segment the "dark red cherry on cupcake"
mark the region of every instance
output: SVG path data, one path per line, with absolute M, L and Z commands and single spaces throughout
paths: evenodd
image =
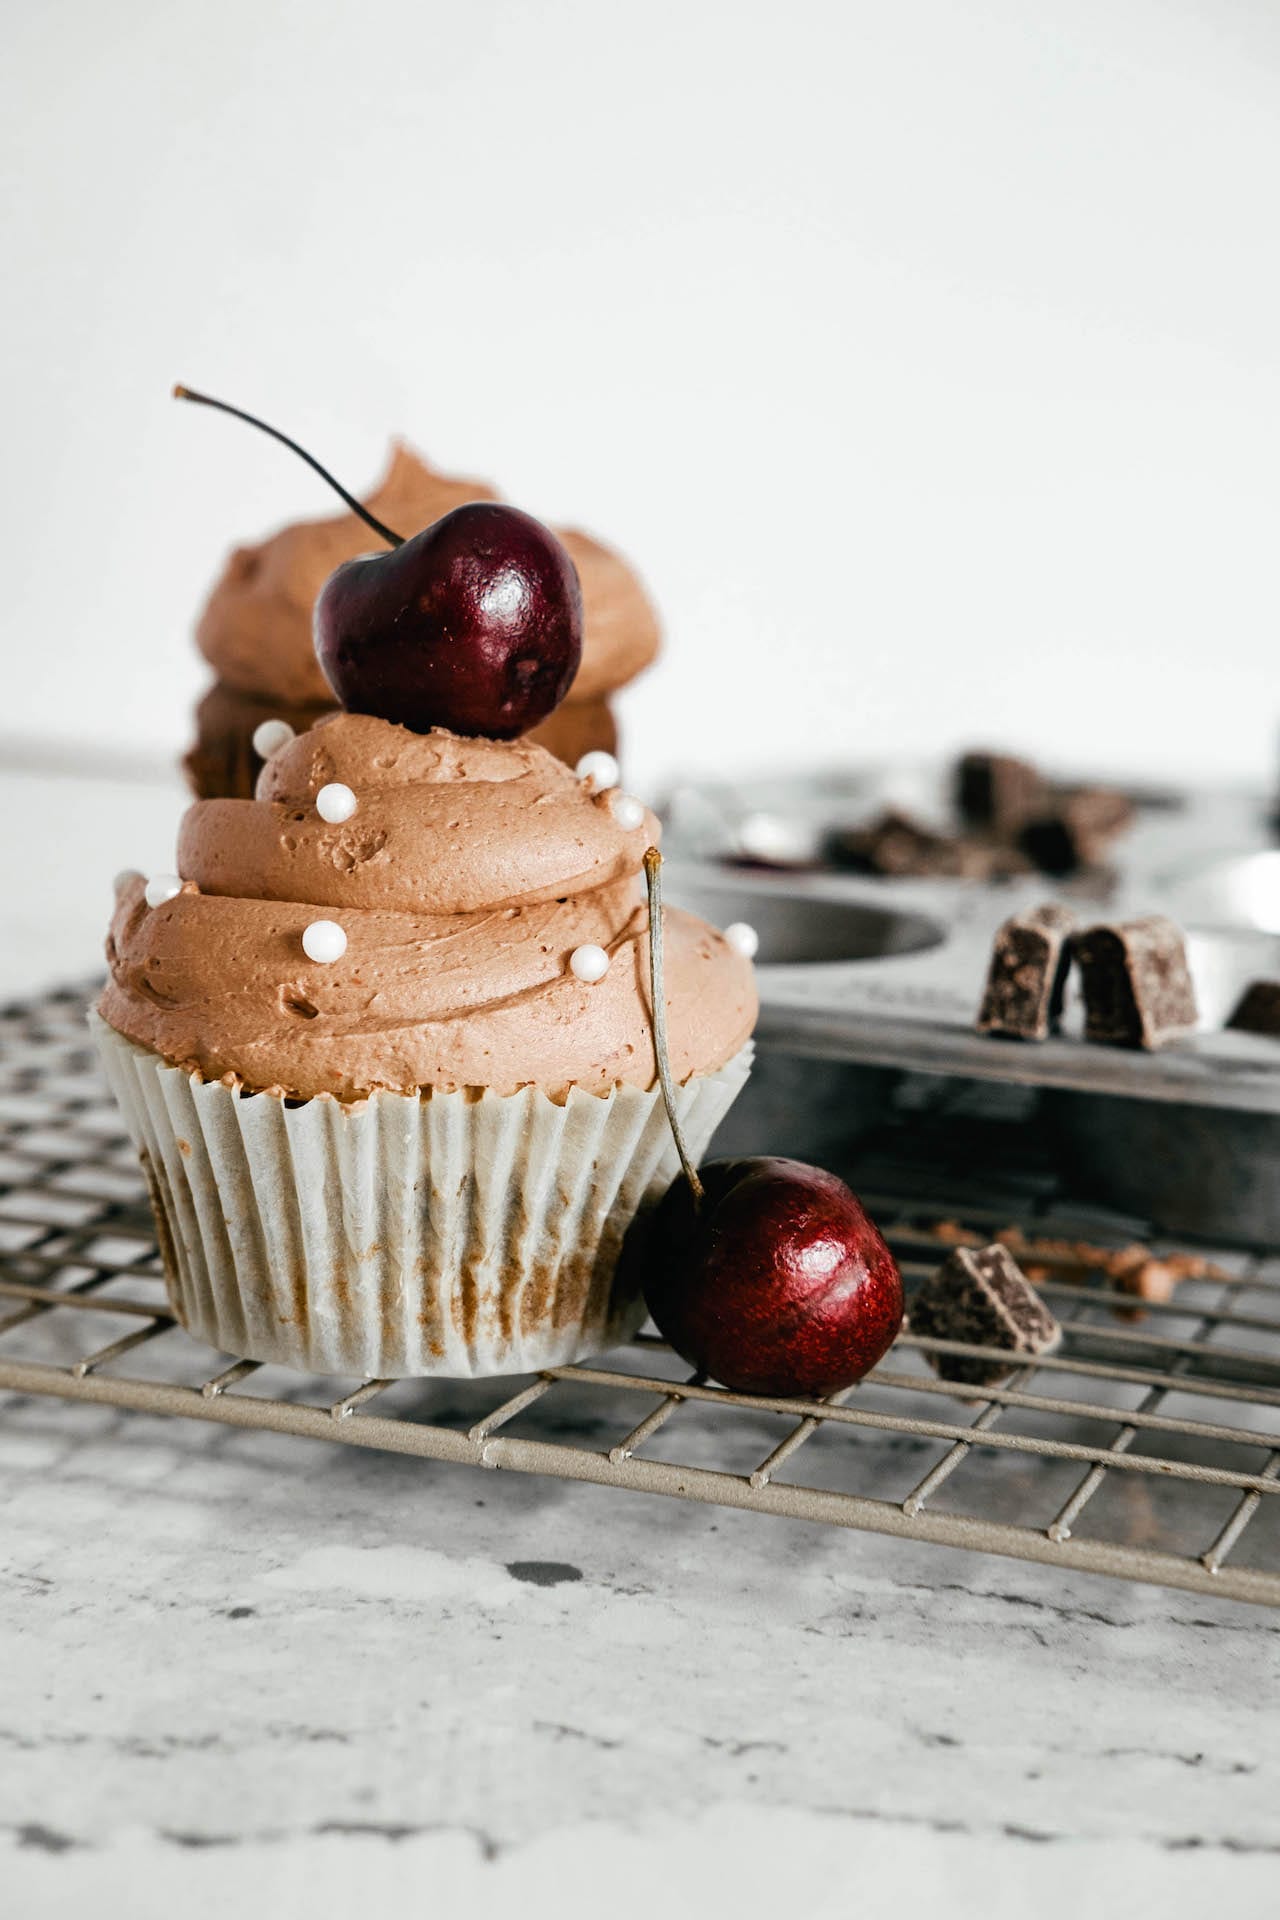
M 477 502 L 460 506 L 390 552 L 349 560 L 328 577 L 315 606 L 314 639 L 320 665 L 339 702 L 349 711 L 374 714 L 421 732 L 441 725 L 458 733 L 513 738 L 536 726 L 562 702 L 576 674 L 582 650 L 582 598 L 576 570 L 565 548 L 546 527 L 527 514 L 503 504 Z
M 438 726 L 463 734 L 512 739 L 539 724 L 562 702 L 573 681 L 581 658 L 583 625 L 581 587 L 571 558 L 557 538 L 531 515 L 499 503 L 477 502 L 458 507 L 410 538 L 403 538 L 377 520 L 298 444 L 251 414 L 180 386 L 175 396 L 216 408 L 257 427 L 297 452 L 392 549 L 343 562 L 327 580 L 314 608 L 314 639 L 319 663 L 336 697 L 348 711 L 372 714 L 422 733 Z
M 650 900 L 650 944 L 655 1052 L 667 1110 L 683 1170 L 651 1216 L 636 1222 L 623 1254 L 640 1278 L 647 1307 L 662 1336 L 696 1371 L 739 1393 L 824 1397 L 857 1383 L 884 1356 L 902 1325 L 904 1300 L 900 1271 L 879 1230 L 846 1184 L 830 1173 L 789 1159 L 765 1156 L 710 1162 L 699 1171 L 691 1165 L 679 1125 L 667 1049 L 661 930 L 660 854 L 651 848 L 644 859 Z

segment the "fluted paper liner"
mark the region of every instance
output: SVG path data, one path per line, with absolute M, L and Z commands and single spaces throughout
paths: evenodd
M 505 1097 L 489 1091 L 378 1093 L 352 1106 L 326 1097 L 297 1102 L 206 1080 L 129 1041 L 92 1013 L 93 1035 L 147 1177 L 173 1308 L 187 1330 L 227 1354 L 314 1371 L 378 1377 L 501 1375 L 569 1363 L 627 1339 L 644 1319 L 641 1300 L 618 1284 L 615 1271 L 626 1227 L 669 1186 L 679 1167 L 660 1092 L 621 1086 L 601 1095 L 574 1089 L 559 1103 L 533 1087 Z M 692 1077 L 675 1096 L 691 1152 L 696 1160 L 749 1075 L 750 1043 L 720 1070 Z

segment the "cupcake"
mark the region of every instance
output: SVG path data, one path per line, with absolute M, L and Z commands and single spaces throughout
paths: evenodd
M 196 709 L 196 739 L 184 762 L 193 790 L 202 797 L 250 797 L 262 762 L 252 743 L 260 723 L 280 717 L 300 732 L 335 704 L 315 658 L 311 634 L 313 604 L 325 580 L 337 565 L 377 544 L 354 513 L 288 526 L 262 543 L 233 552 L 201 615 L 195 639 L 216 677 Z M 660 644 L 657 617 L 638 577 L 620 556 L 583 532 L 563 529 L 559 536 L 580 574 L 586 630 L 580 669 L 565 701 L 534 730 L 533 738 L 571 766 L 589 750 L 615 751 L 618 737 L 610 697 L 652 661 Z M 385 477 L 367 504 L 376 517 L 410 535 L 465 502 L 498 498 L 490 486 L 437 473 L 402 443 L 396 445 Z
M 213 1347 L 255 1360 L 367 1377 L 500 1375 L 567 1363 L 628 1338 L 644 1316 L 637 1288 L 618 1261 L 627 1229 L 675 1178 L 678 1152 L 658 1080 L 648 914 L 637 880 L 659 825 L 639 801 L 617 791 L 607 758 L 578 775 L 527 735 L 572 684 L 581 653 L 582 601 L 576 574 L 559 542 L 529 517 L 499 505 L 466 505 L 384 557 L 341 565 L 319 594 L 315 642 L 346 706 L 274 748 L 252 797 L 198 800 L 181 826 L 175 875 L 122 878 L 108 942 L 109 979 L 91 1024 L 144 1167 L 176 1316 Z M 697 1157 L 748 1076 L 756 1001 L 751 964 L 738 947 L 695 917 L 664 912 L 666 1026 L 674 1113 Z

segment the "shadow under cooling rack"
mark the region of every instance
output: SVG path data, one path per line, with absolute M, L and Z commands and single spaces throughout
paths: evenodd
M 483 1467 L 555 1476 L 992 1553 L 1269 1604 L 1280 1601 L 1280 1260 L 1259 1250 L 1210 1250 L 1212 1279 L 1186 1282 L 1168 1303 L 1135 1309 L 1084 1256 L 1052 1259 L 1042 1288 L 1064 1326 L 1063 1346 L 995 1389 L 941 1382 L 926 1361 L 928 1350 L 982 1351 L 902 1334 L 883 1364 L 853 1391 L 825 1402 L 739 1395 L 693 1381 L 664 1343 L 646 1336 L 598 1361 L 515 1380 L 478 1382 L 322 1380 L 211 1353 L 178 1328 L 169 1309 L 139 1173 L 87 1044 L 85 987 L 6 1009 L 0 1020 L 0 1388 L 188 1417 Z M 898 1255 L 909 1287 L 940 1260 L 954 1222 L 984 1234 L 1017 1224 L 1029 1235 L 1119 1245 L 1141 1224 L 1082 1210 L 1060 1191 L 1023 1113 L 1005 1115 L 987 1088 L 973 1107 L 954 1086 L 897 1117 L 860 1160 L 855 1180 Z

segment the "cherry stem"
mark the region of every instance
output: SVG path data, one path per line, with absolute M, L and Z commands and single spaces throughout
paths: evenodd
M 403 545 L 404 539 L 382 523 L 309 453 L 289 436 L 253 415 L 230 404 L 179 384 L 173 387 L 173 397 L 215 409 L 247 423 L 273 438 L 294 452 L 326 482 L 358 517 L 393 548 Z
M 643 861 L 649 902 L 649 945 L 651 972 L 653 1037 L 660 1084 L 667 1115 L 679 1158 L 696 1206 L 704 1200 L 704 1188 L 689 1154 L 677 1112 L 668 1046 L 663 957 L 663 916 L 661 890 L 662 855 L 656 847 L 649 847 Z

